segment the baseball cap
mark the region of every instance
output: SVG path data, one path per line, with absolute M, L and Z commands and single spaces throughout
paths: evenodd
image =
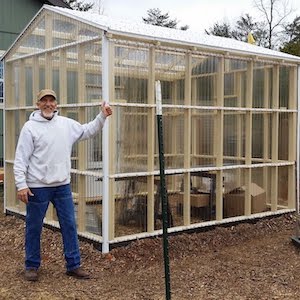
M 44 97 L 48 95 L 52 96 L 56 99 L 55 100 L 57 99 L 56 93 L 53 90 L 49 89 L 44 89 L 40 91 L 37 95 L 37 101 L 39 101 Z

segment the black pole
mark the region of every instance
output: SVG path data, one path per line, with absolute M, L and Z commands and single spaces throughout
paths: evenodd
M 161 99 L 161 88 L 160 83 L 158 80 L 156 83 L 156 96 L 157 112 L 156 110 L 157 118 L 158 139 L 159 145 L 159 152 L 160 174 L 160 185 L 161 203 L 162 209 L 163 231 L 163 247 L 164 261 L 165 277 L 165 281 L 166 299 L 169 300 L 171 299 L 170 276 L 169 260 L 168 239 L 168 234 L 167 230 L 168 226 L 168 204 L 166 188 L 165 177 L 164 155 L 163 138 L 162 110 Z

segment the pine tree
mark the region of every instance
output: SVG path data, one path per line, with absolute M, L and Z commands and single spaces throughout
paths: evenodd
M 288 24 L 285 28 L 285 33 L 288 38 L 288 42 L 284 43 L 280 50 L 280 51 L 298 56 L 300 56 L 300 18 L 298 15 L 293 21 L 292 23 Z
M 93 8 L 94 4 L 92 3 L 84 3 L 83 1 L 73 0 L 63 0 L 65 3 L 69 5 L 72 9 L 82 11 L 87 11 Z
M 255 22 L 249 14 L 245 14 L 247 15 L 242 16 L 238 19 L 233 27 L 227 22 L 221 23 L 215 23 L 209 30 L 205 30 L 206 33 L 210 35 L 214 35 L 218 36 L 231 38 L 242 41 L 247 42 L 247 38 L 249 33 L 251 32 L 255 40 L 255 44 L 260 46 L 267 47 L 268 45 L 267 31 L 265 29 L 265 24 L 262 22 Z
M 221 23 L 221 24 L 217 22 L 217 23 L 214 24 L 213 27 L 210 27 L 209 30 L 205 30 L 205 32 L 209 35 L 213 35 L 218 36 L 231 38 L 232 37 L 232 32 L 230 24 L 226 22 Z
M 154 25 L 159 26 L 171 28 L 177 28 L 177 25 L 179 21 L 176 19 L 170 19 L 169 13 L 167 13 L 163 14 L 159 8 L 148 9 L 147 12 L 148 16 L 142 18 L 144 22 L 145 23 Z M 179 28 L 181 30 L 186 30 L 190 27 L 188 25 L 184 25 Z

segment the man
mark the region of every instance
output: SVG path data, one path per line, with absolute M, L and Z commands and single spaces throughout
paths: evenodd
M 66 262 L 66 274 L 81 279 L 89 279 L 89 274 L 80 267 L 80 255 L 73 201 L 70 186 L 71 153 L 73 144 L 78 141 L 84 140 L 95 136 L 103 126 L 106 118 L 113 113 L 109 105 L 102 103 L 101 111 L 93 121 L 83 125 L 74 120 L 58 115 L 57 108 L 57 96 L 53 90 L 47 89 L 40 91 L 37 96 L 37 110 L 33 112 L 21 130 L 15 156 L 14 169 L 15 181 L 17 189 L 17 198 L 26 204 L 25 258 L 25 279 L 32 281 L 38 280 L 38 269 L 41 263 L 40 250 L 40 241 L 43 222 L 50 200 L 56 209 L 62 235 L 64 247 L 64 255 Z

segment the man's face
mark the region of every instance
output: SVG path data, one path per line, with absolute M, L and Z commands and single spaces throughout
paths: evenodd
M 57 107 L 57 102 L 54 97 L 50 95 L 47 95 L 37 102 L 37 106 L 41 111 L 42 116 L 47 119 L 51 119 L 52 118 Z

